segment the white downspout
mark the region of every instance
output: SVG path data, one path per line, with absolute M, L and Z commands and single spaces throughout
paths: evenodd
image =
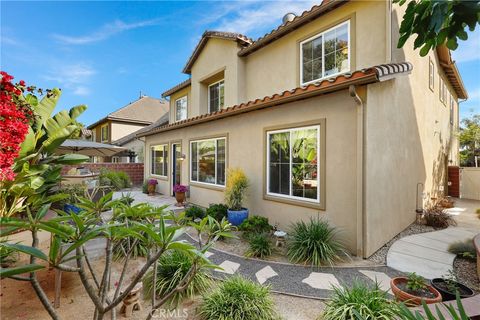
M 366 228 L 365 209 L 364 180 L 364 170 L 365 172 L 364 163 L 364 102 L 357 93 L 355 85 L 349 85 L 349 94 L 355 101 L 357 105 L 357 132 L 356 151 L 357 155 L 356 160 L 356 214 L 356 219 L 357 223 L 356 230 L 357 237 L 356 241 L 357 245 L 357 257 L 365 257 L 365 242 Z

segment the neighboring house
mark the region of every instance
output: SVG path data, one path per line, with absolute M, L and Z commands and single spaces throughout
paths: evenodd
M 144 147 L 144 143 L 135 138 L 135 132 L 154 123 L 163 116 L 168 115 L 169 105 L 166 101 L 145 96 L 141 96 L 139 99 L 107 115 L 107 116 L 87 127 L 92 131 L 92 141 L 118 145 L 128 148 L 126 152 L 112 157 L 96 157 L 95 162 L 143 162 Z
M 441 47 L 422 58 L 413 48 L 413 40 L 409 40 L 403 49 L 396 49 L 399 25 L 405 9 L 388 1 L 326 1 L 297 16 L 288 13 L 279 27 L 255 41 L 236 33 L 208 31 L 204 33 L 183 71 L 190 79 L 165 92 L 162 96 L 170 98 L 170 123 L 136 135 L 146 140 L 145 176 L 158 178 L 158 192 L 172 195 L 172 186 L 177 183 L 190 185 L 190 202 L 203 206 L 222 201 L 227 168 L 240 167 L 245 171 L 250 181 L 246 205 L 252 215 L 267 216 L 271 223 L 287 229 L 291 222 L 317 217 L 325 218 L 343 230 L 342 234 L 350 251 L 360 256 L 369 256 L 415 220 L 416 210 L 446 191 L 446 166 L 458 164 L 458 142 L 455 133 L 458 127 L 458 100 L 468 98 L 462 80 L 447 48 Z

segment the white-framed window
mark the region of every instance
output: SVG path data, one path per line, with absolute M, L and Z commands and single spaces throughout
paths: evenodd
M 223 137 L 216 138 L 192 141 L 190 143 L 190 181 L 200 183 L 221 186 L 225 186 L 226 168 L 226 138 Z
M 346 21 L 332 28 L 303 41 L 300 44 L 300 77 L 302 85 L 310 83 L 326 77 L 332 76 L 350 71 L 350 21 Z
M 443 79 L 439 76 L 439 99 L 443 104 L 444 94 L 443 92 L 444 88 Z
M 320 125 L 309 126 L 269 131 L 267 131 L 266 195 L 304 201 L 309 202 L 320 203 L 320 172 L 319 168 L 320 150 Z
M 162 144 L 158 145 L 151 146 L 151 174 L 158 176 L 167 177 L 168 167 L 168 144 Z
M 108 124 L 104 124 L 106 125 L 101 126 L 101 142 L 105 142 L 108 141 L 109 137 L 109 135 Z
M 223 79 L 219 81 L 214 83 L 213 83 L 208 86 L 208 99 L 209 113 L 217 111 L 223 108 L 224 106 L 224 81 Z
M 455 103 L 454 99 L 452 95 L 450 95 L 450 125 L 454 126 L 454 109 Z
M 112 163 L 119 163 L 120 161 L 119 162 L 119 157 L 118 156 L 114 156 L 113 158 L 112 156 Z
M 180 121 L 186 119 L 187 119 L 187 114 L 188 102 L 187 95 L 176 100 L 175 101 L 175 121 Z
M 429 62 L 429 87 L 433 92 L 434 90 L 434 86 L 435 78 L 434 76 L 435 72 L 434 67 L 434 63 L 430 57 Z
M 446 83 L 447 82 L 443 81 L 443 87 L 444 85 L 443 92 L 443 103 L 446 107 L 447 106 L 447 102 L 448 92 L 449 94 Z

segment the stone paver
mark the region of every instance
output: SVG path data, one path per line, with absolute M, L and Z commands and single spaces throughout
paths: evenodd
M 474 229 L 462 227 L 449 227 L 449 228 L 437 231 L 413 235 L 402 238 L 396 241 L 390 248 L 387 255 L 387 265 L 397 270 L 404 272 L 414 272 L 428 279 L 430 279 L 444 276 L 452 269 L 455 255 L 448 252 L 449 245 L 458 241 L 463 241 L 472 237 L 479 231 Z
M 272 268 L 271 266 L 267 266 L 255 273 L 255 275 L 259 283 L 261 284 L 265 283 L 268 279 L 278 275 Z
M 308 277 L 302 280 L 302 282 L 307 284 L 311 286 L 312 288 L 328 290 L 332 290 L 332 287 L 340 287 L 340 284 L 334 274 L 329 273 L 325 273 L 313 272 Z
M 216 269 L 215 270 L 215 271 L 229 274 L 233 274 L 237 271 L 241 264 L 227 260 L 226 260 L 220 264 L 219 263 L 219 267 L 223 269 Z

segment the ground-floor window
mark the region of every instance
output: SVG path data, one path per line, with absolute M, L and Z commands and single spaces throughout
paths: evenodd
M 168 161 L 168 145 L 164 144 L 158 145 L 151 146 L 151 174 L 161 176 L 167 177 Z
M 266 193 L 269 195 L 306 201 L 320 203 L 320 184 L 319 163 L 320 141 L 320 125 L 267 131 L 267 180 Z
M 193 141 L 190 142 L 190 181 L 195 182 L 223 186 L 225 185 L 226 155 L 226 140 L 225 136 L 220 138 L 217 138 Z

